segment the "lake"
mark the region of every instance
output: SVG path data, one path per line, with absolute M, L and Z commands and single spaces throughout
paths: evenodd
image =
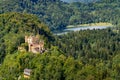
M 58 33 L 54 33 L 54 35 L 60 35 L 65 34 L 69 32 L 75 31 L 86 30 L 92 30 L 96 29 L 94 30 L 99 29 L 105 29 L 111 27 L 109 26 L 85 26 L 83 27 L 77 27 L 64 29 L 63 31 Z

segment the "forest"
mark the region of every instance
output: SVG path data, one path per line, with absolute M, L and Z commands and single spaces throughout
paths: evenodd
M 38 54 L 36 55 L 30 52 L 24 52 L 16 51 L 11 54 L 7 54 L 5 58 L 4 57 L 4 62 L 1 64 L 0 69 L 0 79 L 7 80 L 15 80 L 19 78 L 20 76 L 21 80 L 29 80 L 23 77 L 23 72 L 25 68 L 28 68 L 32 70 L 32 73 L 30 77 L 30 80 L 42 80 L 40 79 L 47 80 L 94 80 L 119 80 L 120 78 L 120 48 L 120 28 L 118 27 L 119 28 L 100 30 L 89 30 L 76 32 L 72 33 L 68 33 L 68 34 L 55 37 L 55 39 L 54 43 L 50 43 L 52 44 L 48 52 L 46 52 L 43 54 Z
M 85 65 L 90 65 L 94 66 L 94 69 L 98 69 L 96 68 L 102 69 L 103 73 L 100 73 L 98 70 L 98 73 L 103 74 L 104 78 L 103 76 L 101 79 L 98 77 L 95 79 L 94 77 L 92 80 L 119 80 L 120 79 L 119 75 L 120 75 L 119 71 L 118 67 L 120 68 L 120 62 L 119 64 L 120 58 L 119 60 L 120 46 L 120 28 L 118 27 L 116 28 L 110 28 L 102 30 L 87 30 L 74 32 L 62 35 L 56 37 L 55 46 L 58 46 L 65 54 L 65 55 L 69 57 L 70 56 L 74 57 L 75 60 L 80 61 Z M 87 79 L 83 79 L 83 80 L 87 80 Z M 117 57 L 115 60 L 116 55 Z M 88 79 L 89 80 L 91 80 L 92 79 Z M 114 70 L 117 69 L 118 69 L 118 70 Z M 94 72 L 96 71 L 91 71 Z M 116 74 L 111 74 L 114 73 Z M 100 66 L 101 64 L 101 68 Z M 90 74 L 92 74 L 91 72 Z M 79 80 L 78 78 L 77 80 Z
M 82 3 L 80 2 L 68 3 L 58 0 L 0 0 L 0 80 L 120 80 L 120 15 L 120 11 L 119 0 L 101 0 L 97 2 L 91 3 Z M 73 32 L 66 34 L 57 36 L 52 34 L 55 31 L 62 30 L 66 28 L 67 25 L 73 25 L 95 23 L 97 22 L 106 22 L 111 23 L 115 26 L 110 28 L 99 30 L 85 30 Z M 18 50 L 18 47 L 21 46 L 28 48 L 28 44 L 24 40 L 25 35 L 37 35 L 44 40 L 45 44 L 46 51 L 42 54 L 35 54 L 27 50 L 23 51 Z M 28 79 L 24 77 L 24 71 L 26 68 L 31 70 L 31 73 Z
M 120 14 L 120 10 L 119 6 L 120 2 L 117 0 L 101 0 L 97 2 L 91 3 L 85 4 L 87 3 L 82 3 L 78 2 L 70 3 L 63 2 L 59 0 L 26 0 L 1 0 L 0 3 L 0 13 L 11 12 L 15 12 L 28 13 L 37 15 L 41 21 L 45 23 L 48 27 L 49 25 L 50 30 L 54 32 L 55 31 L 57 30 L 58 31 L 65 29 L 67 25 L 75 25 L 87 23 L 104 22 L 108 22 L 116 25 L 120 23 L 120 18 L 119 20 Z
M 40 21 L 39 20 L 35 15 L 19 13 L 5 13 L 0 15 L 0 25 L 1 33 L 0 31 L 1 36 L 0 43 L 1 43 L 0 48 L 0 57 L 1 61 L 0 68 L 0 79 L 5 80 L 15 80 L 19 78 L 19 76 L 21 80 L 28 80 L 23 76 L 23 72 L 25 68 L 28 68 L 32 70 L 32 73 L 30 77 L 30 80 L 41 80 L 39 79 L 48 80 L 99 80 L 119 80 L 120 78 L 120 54 L 119 56 L 120 50 L 120 27 L 116 27 L 100 30 L 86 30 L 74 32 L 63 35 L 58 36 L 52 35 L 52 34 L 46 25 Z M 30 52 L 21 52 L 17 50 L 18 46 L 24 43 L 24 35 L 31 34 L 31 33 L 40 35 L 43 40 L 45 40 L 46 44 L 46 48 L 48 48 L 48 51 L 42 54 L 36 54 L 36 55 Z
M 74 56 L 74 58 L 75 58 L 84 57 L 82 56 L 86 57 L 86 59 L 84 58 L 86 60 L 92 58 L 98 58 L 96 59 L 100 58 L 104 60 L 109 60 L 111 57 L 112 56 L 117 52 L 119 52 L 120 45 L 119 41 L 120 43 L 120 31 L 119 33 L 120 28 L 119 27 L 117 28 L 111 28 L 100 30 L 85 30 L 81 31 L 73 32 L 66 34 L 60 35 L 56 37 L 56 41 L 55 41 L 54 45 L 59 47 L 61 50 L 65 52 L 67 56 Z M 89 55 L 86 55 L 87 54 Z

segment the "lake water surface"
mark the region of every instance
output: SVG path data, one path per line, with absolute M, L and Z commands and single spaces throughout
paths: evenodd
M 53 33 L 56 35 L 60 35 L 65 34 L 69 32 L 75 31 L 86 30 L 90 30 L 103 29 L 109 28 L 111 26 L 86 26 L 82 27 L 77 27 L 64 29 L 63 31 L 58 33 Z

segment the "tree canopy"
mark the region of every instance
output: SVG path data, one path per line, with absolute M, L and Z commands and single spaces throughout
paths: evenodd
M 73 3 L 66 3 L 59 0 L 0 0 L 0 80 L 15 80 L 19 78 L 22 80 L 26 80 L 23 74 L 25 68 L 33 70 L 30 76 L 30 80 L 87 80 L 120 80 L 120 21 L 120 17 L 119 12 L 120 14 L 119 1 L 117 0 L 103 0 L 93 3 L 81 3 L 77 2 Z M 94 23 L 97 22 L 109 22 L 113 24 L 117 27 L 100 30 L 86 30 L 69 33 L 65 35 L 55 36 L 52 35 L 49 29 L 54 30 L 60 30 L 66 28 L 66 25 L 74 24 L 73 25 L 88 23 Z M 33 54 L 32 52 L 24 51 L 22 52 L 17 49 L 19 45 L 26 46 L 24 39 L 25 35 L 32 35 L 37 35 L 44 40 L 47 50 L 42 54 Z M 49 28 L 45 26 L 49 24 Z M 42 23 L 45 22 L 46 25 Z

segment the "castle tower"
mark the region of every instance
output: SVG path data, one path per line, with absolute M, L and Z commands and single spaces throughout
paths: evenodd
M 30 53 L 32 50 L 32 44 L 28 44 L 29 50 Z
M 42 51 L 44 47 L 44 41 L 40 41 L 39 44 Z
M 25 42 L 28 42 L 28 36 L 25 36 Z

